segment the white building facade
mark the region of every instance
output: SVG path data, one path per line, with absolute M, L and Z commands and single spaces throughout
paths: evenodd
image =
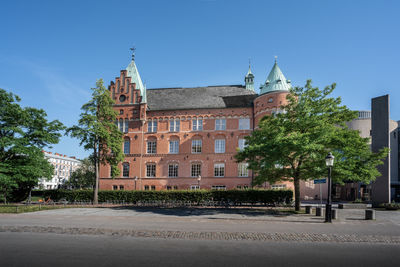
M 43 178 L 39 179 L 38 188 L 49 189 L 56 189 L 60 187 L 67 181 L 70 179 L 72 173 L 81 165 L 81 161 L 74 157 L 70 157 L 57 153 L 43 151 L 45 157 L 54 167 L 54 173 L 51 180 L 47 180 Z

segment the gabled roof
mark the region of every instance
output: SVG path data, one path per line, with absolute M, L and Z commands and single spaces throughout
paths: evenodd
M 290 80 L 287 80 L 278 66 L 276 60 L 275 63 L 266 80 L 264 84 L 260 86 L 260 95 L 263 94 L 273 91 L 287 91 L 291 88 L 291 84 Z
M 132 60 L 126 69 L 127 71 L 127 76 L 130 77 L 131 77 L 131 81 L 132 83 L 136 83 L 136 89 L 139 89 L 141 93 L 142 99 L 141 103 L 145 103 L 147 102 L 146 89 L 142 82 L 140 75 L 137 68 L 134 60 L 132 58 Z
M 199 109 L 210 108 L 222 108 L 245 107 L 252 107 L 253 101 L 258 95 L 252 91 L 247 90 L 243 85 L 224 85 L 222 86 L 195 87 L 193 88 L 170 88 L 148 89 L 147 94 L 148 107 L 150 111 L 161 110 Z

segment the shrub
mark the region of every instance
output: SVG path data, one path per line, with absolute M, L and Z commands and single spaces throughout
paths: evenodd
M 260 204 L 266 205 L 287 204 L 292 203 L 293 193 L 291 190 L 255 190 L 251 189 L 249 190 L 226 190 L 228 191 L 204 190 L 189 191 L 185 190 L 165 191 L 113 191 L 105 190 L 99 191 L 99 202 L 120 202 L 133 203 L 149 201 L 168 202 L 174 201 L 195 203 L 199 204 L 203 202 L 212 201 L 222 202 L 227 204 L 236 205 L 243 203 Z M 71 202 L 88 201 L 92 201 L 93 197 L 93 190 L 71 190 L 59 189 L 57 190 L 43 190 L 40 195 L 42 195 L 45 199 L 50 198 L 55 201 L 62 199 L 65 199 Z

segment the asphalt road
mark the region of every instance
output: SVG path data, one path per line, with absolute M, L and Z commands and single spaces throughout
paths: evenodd
M 35 233 L 22 233 L 2 232 L 0 236 L 0 266 L 99 266 L 221 266 L 336 266 L 375 266 L 398 266 L 400 259 L 400 245 L 358 243 L 326 243 L 282 242 L 223 241 L 167 239 L 154 238 L 139 238 L 115 236 L 99 236 Z

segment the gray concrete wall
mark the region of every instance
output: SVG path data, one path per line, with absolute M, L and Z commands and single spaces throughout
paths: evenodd
M 364 138 L 370 138 L 371 124 L 371 119 L 362 119 L 358 118 L 360 119 L 355 119 L 351 121 L 346 123 L 349 128 L 354 130 L 358 130 L 360 132 L 360 136 Z
M 400 183 L 398 170 L 399 172 L 399 150 L 398 152 L 399 147 L 399 143 L 398 129 L 399 125 L 398 122 L 391 120 L 390 123 L 390 129 L 389 127 L 390 133 L 390 160 L 391 176 L 390 174 L 391 180 L 391 184 L 396 184 Z
M 373 152 L 377 152 L 381 149 L 385 147 L 390 147 L 390 143 L 389 100 L 389 95 L 385 95 L 371 99 L 372 113 L 371 125 L 372 137 L 372 141 L 371 148 Z M 390 202 L 390 160 L 386 158 L 383 165 L 379 165 L 378 169 L 382 176 L 377 177 L 376 181 L 372 183 L 372 189 L 371 196 L 373 205 L 377 205 L 381 203 L 386 203 Z

